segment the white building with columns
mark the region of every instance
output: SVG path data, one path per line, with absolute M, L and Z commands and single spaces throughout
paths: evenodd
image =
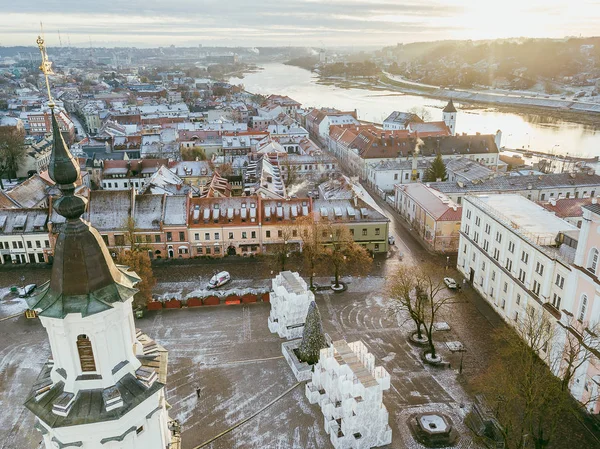
M 518 194 L 464 196 L 457 268 L 473 286 L 495 309 L 506 322 L 513 325 L 523 317 L 527 307 L 542 308 L 556 317 L 569 293 L 570 286 L 568 282 L 572 270 L 571 264 L 574 260 L 580 230 L 538 205 Z
M 532 316 L 541 324 L 545 321 L 551 325 L 549 342 L 541 347 L 538 353 L 556 375 L 563 379 L 569 368 L 569 352 L 576 348 L 571 367 L 576 369 L 568 384 L 571 394 L 584 405 L 587 411 L 596 414 L 600 412 L 600 286 L 600 206 L 594 203 L 583 207 L 583 222 L 580 229 L 518 194 L 464 196 L 461 232 L 457 265 L 460 272 L 507 323 L 517 328 L 530 322 Z

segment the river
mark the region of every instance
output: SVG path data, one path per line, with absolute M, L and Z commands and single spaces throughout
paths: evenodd
M 392 91 L 354 88 L 347 89 L 329 85 L 319 84 L 317 76 L 306 70 L 296 67 L 275 63 L 263 65 L 264 70 L 246 75 L 243 79 L 231 78 L 230 83 L 243 84 L 246 90 L 254 93 L 287 95 L 303 104 L 303 107 L 332 107 L 344 110 L 357 110 L 359 119 L 381 123 L 393 110 L 407 111 L 414 107 L 426 109 L 433 121 L 442 120 L 442 110 L 445 105 L 444 101 L 413 95 L 408 95 Z M 493 108 L 474 108 L 470 106 L 460 111 L 461 104 L 456 104 L 459 110 L 457 118 L 457 132 L 491 134 L 498 130 L 502 131 L 502 146 L 509 148 L 529 148 L 536 151 L 552 152 L 574 156 L 600 156 L 600 130 L 589 126 L 560 120 L 540 114 L 501 112 Z

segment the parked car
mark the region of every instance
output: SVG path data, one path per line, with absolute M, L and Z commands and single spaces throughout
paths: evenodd
M 389 245 L 393 245 L 395 244 L 395 240 L 394 236 L 390 235 L 388 237 L 388 243 Z
M 210 280 L 207 286 L 208 290 L 212 289 L 217 288 L 225 284 L 230 281 L 231 278 L 229 273 L 226 271 L 222 271 L 220 272 L 215 274 Z
M 23 298 L 31 295 L 37 287 L 37 285 L 35 284 L 30 284 L 18 289 L 19 290 L 19 297 Z
M 457 289 L 458 287 L 456 282 L 453 278 L 445 277 L 444 280 L 444 282 L 449 289 Z

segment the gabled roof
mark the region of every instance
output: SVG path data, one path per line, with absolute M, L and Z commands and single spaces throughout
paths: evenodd
M 43 179 L 37 174 L 35 174 L 21 184 L 15 187 L 11 191 L 6 192 L 6 196 L 12 201 L 21 207 L 28 208 L 38 207 L 46 201 L 48 189 L 51 185 Z
M 399 189 L 403 192 L 437 221 L 461 221 L 462 208 L 451 200 L 445 195 L 421 183 L 412 183 L 399 186 Z
M 412 123 L 423 123 L 423 120 L 417 115 L 413 113 L 410 113 L 398 111 L 393 111 L 384 121 L 384 123 L 392 123 L 396 125 L 399 125 L 405 128 Z
M 128 190 L 117 191 L 107 190 L 100 190 L 96 191 L 91 191 L 89 201 L 87 215 L 87 219 L 96 229 L 106 231 L 119 229 L 123 229 L 132 209 L 132 192 Z

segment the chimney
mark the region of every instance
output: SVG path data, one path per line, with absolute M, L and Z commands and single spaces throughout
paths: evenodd
M 597 204 L 597 198 L 595 197 L 593 197 L 591 201 L 591 204 Z
M 556 198 L 552 197 L 554 198 L 550 198 L 549 202 L 551 206 L 556 206 Z

